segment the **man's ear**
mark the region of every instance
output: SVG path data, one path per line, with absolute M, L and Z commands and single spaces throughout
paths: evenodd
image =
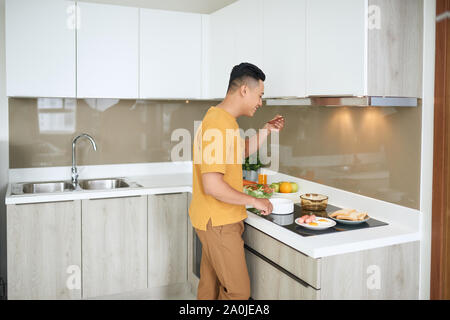
M 246 94 L 247 94 L 248 88 L 246 84 L 244 84 L 240 86 L 240 93 L 243 98 Z

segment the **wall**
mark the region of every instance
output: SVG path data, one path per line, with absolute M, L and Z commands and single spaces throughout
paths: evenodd
M 280 135 L 280 162 L 279 171 L 349 191 L 392 202 L 417 209 L 419 205 L 421 108 L 390 108 L 263 106 L 252 118 L 240 117 L 238 121 L 242 129 L 259 128 L 278 113 L 286 117 L 286 126 Z M 149 101 L 94 99 L 85 100 L 39 99 L 24 99 L 14 98 L 9 100 L 9 139 L 10 168 L 17 168 L 71 165 L 71 141 L 77 134 L 84 132 L 92 134 L 99 148 L 95 153 L 87 140 L 80 140 L 77 150 L 77 163 L 82 165 L 171 161 L 171 150 L 179 141 L 171 142 L 171 134 L 175 129 L 186 128 L 193 137 L 194 120 L 200 121 L 208 108 L 217 102 L 211 101 Z
M 433 172 L 432 219 L 431 260 L 431 264 L 430 299 L 450 299 L 450 257 L 448 254 L 450 247 L 450 209 L 448 203 L 448 195 L 450 188 L 450 171 L 448 165 L 448 159 L 450 142 L 449 138 L 450 118 L 448 112 L 450 109 L 450 0 L 438 0 L 436 3 L 436 30 L 435 75 L 434 138 Z
M 8 111 L 8 107 L 6 95 L 5 57 L 5 27 L 4 22 L 5 2 L 4 0 L 0 0 L 0 276 L 6 283 L 6 207 L 4 203 L 4 197 L 5 197 L 8 180 Z
M 171 160 L 170 153 L 171 147 L 178 142 L 171 143 L 171 133 L 178 128 L 184 128 L 189 130 L 192 137 L 194 128 L 194 120 L 201 120 L 203 115 L 213 102 L 209 101 L 147 101 L 100 99 L 65 99 L 23 99 L 11 98 L 9 103 L 10 107 L 10 142 L 9 147 L 11 168 L 18 168 L 52 166 L 70 166 L 72 154 L 71 144 L 74 137 L 82 132 L 90 134 L 95 140 L 98 148 L 96 153 L 86 139 L 79 140 L 77 144 L 77 165 L 127 163 L 158 162 Z
M 286 120 L 285 129 L 280 134 L 280 171 L 295 176 L 356 193 L 418 209 L 419 205 L 421 108 L 383 108 L 333 107 L 265 106 L 263 110 L 256 113 L 253 119 L 243 118 L 239 120 L 240 126 L 246 129 L 255 126 L 261 126 L 277 114 L 283 115 Z

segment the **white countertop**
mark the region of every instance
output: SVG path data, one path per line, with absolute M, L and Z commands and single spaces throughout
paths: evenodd
M 245 222 L 299 251 L 313 258 L 317 258 L 386 246 L 420 240 L 420 211 L 338 189 L 282 174 L 269 171 L 268 182 L 283 181 L 293 181 L 299 184 L 301 193 L 317 193 L 329 195 L 329 203 L 339 207 L 366 210 L 371 217 L 388 223 L 390 225 L 307 237 L 297 234 L 250 212 Z M 111 165 L 79 167 L 79 179 L 86 179 L 112 177 L 122 177 L 142 185 L 142 188 L 129 188 L 121 190 L 100 191 L 96 190 L 55 193 L 51 194 L 11 195 L 11 184 L 19 182 L 70 180 L 70 167 L 15 169 L 10 170 L 10 181 L 5 200 L 6 205 L 17 204 L 99 198 L 118 197 L 136 195 L 192 192 L 192 162 L 172 163 L 160 163 Z
M 363 229 L 305 237 L 291 231 L 248 211 L 248 217 L 245 222 L 260 230 L 274 238 L 307 255 L 313 258 L 318 258 L 358 251 L 365 250 L 408 242 L 420 240 L 420 236 L 418 232 L 409 228 L 395 224 L 389 223 L 389 225 Z
M 142 186 L 138 188 L 121 188 L 113 190 L 80 190 L 56 193 L 38 194 L 30 194 L 12 195 L 12 187 L 13 183 L 48 181 L 70 181 L 70 177 L 71 167 L 34 168 L 26 169 L 10 169 L 9 174 L 10 181 L 7 191 L 5 201 L 6 205 L 15 204 L 19 204 L 87 199 L 121 197 L 139 195 L 172 193 L 185 192 L 192 192 L 192 164 L 190 163 L 160 163 L 138 164 L 114 165 L 88 166 L 78 166 L 79 180 L 88 179 L 117 177 L 126 178 L 129 182 L 134 182 Z

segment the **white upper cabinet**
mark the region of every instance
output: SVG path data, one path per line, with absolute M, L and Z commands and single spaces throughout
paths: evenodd
M 235 51 L 235 41 L 233 35 L 233 25 L 236 20 L 229 20 L 233 15 L 235 4 L 232 4 L 211 14 L 210 19 L 210 29 L 208 41 L 209 53 L 209 98 L 223 98 L 226 94 L 230 73 L 235 63 L 234 53 Z
M 304 97 L 306 94 L 306 52 L 305 44 L 306 30 L 306 0 L 264 0 L 263 3 L 263 60 L 262 69 L 266 76 L 264 96 L 268 98 L 273 97 Z
M 140 18 L 140 97 L 144 99 L 151 98 L 200 98 L 202 94 L 201 86 L 202 76 L 202 16 L 198 14 L 147 9 L 141 9 Z
M 211 14 L 210 19 L 209 48 L 209 81 L 210 89 L 209 94 L 210 98 L 222 98 L 226 95 L 230 74 L 233 67 L 242 62 L 247 62 L 252 63 L 262 68 L 263 59 L 262 24 L 262 0 L 240 0 Z
M 307 0 L 306 5 L 306 69 L 307 95 L 344 95 L 359 96 L 364 95 L 365 90 L 366 24 L 366 10 L 367 2 L 360 0 Z
M 235 40 L 235 51 L 234 58 L 235 65 L 244 62 L 248 62 L 262 68 L 263 58 L 263 1 L 259 0 L 240 0 L 234 4 L 234 13 L 229 20 L 233 26 L 233 36 Z
M 78 2 L 79 11 L 77 37 L 77 96 L 83 98 L 112 98 L 135 99 L 139 97 L 138 87 L 139 73 L 139 8 Z
M 40 97 L 75 97 L 76 93 L 75 22 L 75 2 L 58 0 L 6 0 L 6 66 L 7 96 Z
M 390 0 L 239 0 L 209 15 L 63 0 L 6 0 L 6 66 L 7 96 L 138 99 L 221 99 L 225 97 L 232 68 L 242 62 L 254 63 L 266 74 L 264 98 L 322 96 L 422 97 L 423 0 L 394 1 Z

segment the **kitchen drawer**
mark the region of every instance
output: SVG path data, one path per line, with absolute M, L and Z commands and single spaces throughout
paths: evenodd
M 245 253 L 251 286 L 251 298 L 258 300 L 315 300 L 320 298 L 320 290 L 315 289 L 289 273 L 275 265 L 254 251 L 253 249 L 246 247 Z
M 320 276 L 321 260 L 312 258 L 294 249 L 249 225 L 245 223 L 245 230 L 243 237 L 245 244 L 273 262 L 315 288 L 320 290 Z

